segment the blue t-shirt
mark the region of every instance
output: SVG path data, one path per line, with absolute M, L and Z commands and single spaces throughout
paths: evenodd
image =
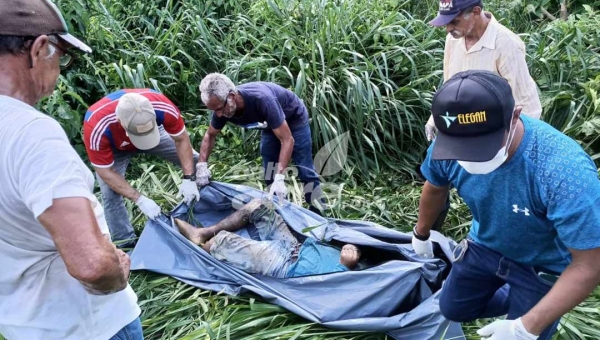
M 242 113 L 231 118 L 219 117 L 212 113 L 211 126 L 219 131 L 229 122 L 248 128 L 260 128 L 269 130 L 278 129 L 286 120 L 288 125 L 291 129 L 305 125 L 308 121 L 308 115 L 307 110 L 300 98 L 290 91 L 274 83 L 262 82 L 250 82 L 237 87 L 239 94 L 243 97 L 244 103 L 244 109 Z M 266 126 L 257 126 L 257 123 L 262 123 L 266 121 Z
M 336 272 L 347 271 L 350 269 L 340 263 L 340 255 L 341 251 L 331 246 L 320 244 L 315 240 L 311 238 L 307 238 L 300 249 L 298 259 L 289 268 L 286 277 L 293 277 L 309 275 L 316 275 Z
M 561 273 L 571 261 L 571 256 L 567 248 L 586 250 L 600 247 L 600 183 L 597 170 L 592 160 L 576 142 L 544 122 L 521 116 L 524 127 L 524 137 L 516 152 L 510 160 L 491 173 L 483 175 L 471 175 L 455 161 L 437 161 L 431 159 L 431 146 L 421 169 L 424 176 L 434 186 L 453 185 L 468 206 L 473 216 L 472 226 L 469 235 L 474 241 L 500 253 L 507 258 L 529 266 L 537 266 Z

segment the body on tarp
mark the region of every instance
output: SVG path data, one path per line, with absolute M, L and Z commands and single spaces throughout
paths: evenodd
M 460 324 L 448 321 L 442 316 L 438 306 L 439 291 L 451 265 L 452 252 L 457 243 L 433 231 L 436 259 L 424 259 L 417 256 L 411 247 L 411 234 L 399 232 L 370 222 L 328 219 L 293 204 L 276 205 L 276 209 L 301 243 L 309 236 L 334 247 L 349 243 L 359 246 L 363 254 L 357 270 L 317 275 L 288 278 L 278 278 L 249 274 L 216 259 L 181 235 L 173 223 L 174 218 L 183 219 L 194 225 L 212 226 L 252 199 L 263 197 L 264 192 L 245 186 L 213 182 L 201 189 L 201 199 L 191 207 L 181 203 L 168 215 L 147 223 L 131 256 L 131 270 L 147 270 L 167 275 L 199 288 L 235 295 L 251 292 L 260 296 L 266 301 L 280 306 L 310 321 L 338 330 L 384 332 L 396 339 L 417 340 L 465 339 Z M 258 233 L 252 224 L 236 232 L 243 237 L 258 239 Z

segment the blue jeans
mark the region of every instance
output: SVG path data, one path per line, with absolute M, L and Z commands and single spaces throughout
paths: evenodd
M 449 275 L 443 286 L 439 304 L 441 312 L 447 319 L 457 322 L 467 322 L 482 318 L 498 317 L 504 315 L 510 320 L 519 318 L 525 314 L 545 296 L 552 287 L 553 282 L 537 275 L 540 270 L 510 260 L 480 244 L 469 239 L 462 242 L 455 250 L 455 258 Z M 549 340 L 555 332 L 560 320 L 556 320 L 539 335 L 539 340 Z
M 321 199 L 321 194 L 319 189 L 320 181 L 313 162 L 312 153 L 312 139 L 310 127 L 308 124 L 292 129 L 291 132 L 295 142 L 292 154 L 292 159 L 295 164 L 298 171 L 299 180 L 303 183 L 305 200 L 311 207 L 314 212 L 313 199 Z M 281 142 L 273 132 L 269 130 L 263 130 L 261 137 L 261 141 L 260 150 L 263 162 L 263 167 L 265 171 L 265 182 L 268 186 L 272 183 L 277 169 L 281 147 Z
M 107 222 L 113 241 L 122 241 L 126 242 L 118 247 L 128 247 L 133 245 L 136 236 L 132 225 L 122 196 L 116 192 L 105 183 L 100 176 L 96 173 L 96 177 L 103 197 L 103 205 Z M 125 177 L 125 173 L 132 157 L 138 154 L 148 154 L 157 156 L 179 166 L 180 164 L 174 140 L 160 126 L 160 143 L 154 148 L 144 151 L 140 150 L 131 152 L 121 151 L 113 149 L 114 159 L 113 169 L 122 176 Z M 197 161 L 199 155 L 194 150 L 194 165 Z
M 116 334 L 108 340 L 144 340 L 141 323 L 139 318 L 138 318 L 123 328 Z
M 248 273 L 283 278 L 287 276 L 288 270 L 299 250 L 300 245 L 281 216 L 273 210 L 261 205 L 249 215 L 249 223 L 254 224 L 258 231 L 261 241 L 252 240 L 227 231 L 221 231 L 213 238 L 213 242 L 210 248 L 210 254 L 217 259 L 225 262 Z

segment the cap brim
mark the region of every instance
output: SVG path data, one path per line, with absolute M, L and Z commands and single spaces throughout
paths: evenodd
M 128 136 L 132 143 L 137 149 L 144 150 L 148 150 L 153 148 L 157 146 L 160 142 L 160 133 L 157 125 L 152 132 L 146 135 L 140 136 L 134 135 L 130 132 L 128 132 Z
M 439 15 L 428 23 L 433 26 L 438 27 L 446 26 L 460 14 L 460 11 L 459 13 L 451 14 L 437 14 Z
M 483 162 L 491 160 L 498 152 L 502 146 L 505 134 L 505 129 L 500 129 L 489 134 L 477 136 L 452 136 L 438 132 L 435 141 L 432 154 L 433 160 L 455 160 L 475 162 Z
M 62 34 L 58 36 L 69 44 L 83 52 L 87 53 L 91 53 L 92 49 L 87 45 L 80 40 L 69 34 Z

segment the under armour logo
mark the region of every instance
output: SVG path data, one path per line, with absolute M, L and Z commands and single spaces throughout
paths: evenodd
M 446 123 L 448 129 L 452 123 L 453 122 L 455 121 L 457 117 L 449 116 L 449 114 L 447 111 L 445 116 L 441 116 L 444 120 Z
M 122 141 L 124 142 L 120 145 L 120 147 L 124 147 L 130 144 L 130 143 L 126 141 Z
M 511 210 L 515 213 L 517 213 L 521 212 L 525 214 L 525 216 L 530 216 L 529 210 L 526 206 L 524 209 L 520 209 L 517 204 L 513 204 L 513 210 Z

